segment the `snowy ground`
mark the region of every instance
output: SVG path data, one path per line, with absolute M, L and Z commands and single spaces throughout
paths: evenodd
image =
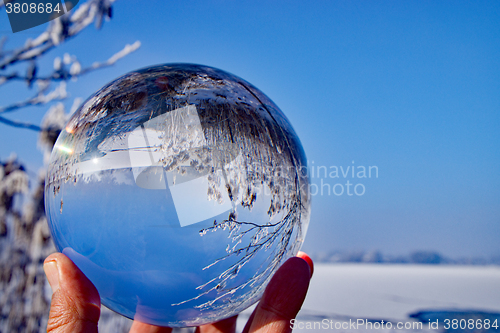
M 317 264 L 307 297 L 296 322 L 294 332 L 333 331 L 341 332 L 368 331 L 387 332 L 392 330 L 374 324 L 389 321 L 394 324 L 392 331 L 439 332 L 434 327 L 429 328 L 427 318 L 431 318 L 432 323 L 439 317 L 439 331 L 443 330 L 443 321 L 447 315 L 428 315 L 422 328 L 396 329 L 395 325 L 400 322 L 408 327 L 415 322 L 409 315 L 422 311 L 464 311 L 468 313 L 476 310 L 494 314 L 488 318 L 500 318 L 500 266 L 397 265 L 365 264 Z M 358 323 L 359 319 L 372 324 L 356 326 L 345 324 L 350 321 Z M 474 319 L 474 324 L 482 315 L 466 315 L 458 318 Z M 469 331 L 495 333 L 500 330 L 491 328 L 487 330 L 474 329 Z M 243 326 L 248 309 L 239 319 L 239 327 Z M 450 314 L 449 319 L 457 318 Z

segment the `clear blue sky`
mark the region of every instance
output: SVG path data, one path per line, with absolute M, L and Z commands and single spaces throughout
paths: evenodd
M 304 250 L 312 252 L 331 249 L 368 250 L 378 249 L 389 254 L 404 254 L 416 249 L 437 250 L 450 257 L 500 254 L 500 1 L 433 1 L 195 1 L 191 2 L 118 0 L 114 7 L 114 18 L 99 31 L 91 28 L 46 56 L 43 64 L 52 67 L 53 58 L 66 52 L 78 56 L 83 65 L 105 60 L 125 45 L 141 40 L 141 48 L 112 67 L 86 76 L 67 85 L 71 96 L 67 103 L 68 110 L 74 97 L 85 98 L 111 80 L 134 69 L 160 63 L 189 62 L 214 66 L 238 75 L 260 88 L 284 111 L 300 136 L 311 165 L 339 168 L 339 178 L 313 178 L 313 184 L 344 184 L 344 193 L 339 196 L 325 193 L 314 196 L 312 218 Z M 42 164 L 42 156 L 36 147 L 36 133 L 0 125 L 0 159 L 6 159 L 13 150 L 35 172 Z M 15 34 L 10 33 L 6 13 L 0 13 L 0 32 L 9 37 L 8 46 L 18 45 L 28 38 L 37 36 L 46 26 L 42 26 Z M 0 106 L 26 96 L 26 84 L 17 83 L 0 87 Z M 340 169 L 353 166 L 378 167 L 378 178 L 362 179 L 350 175 L 344 178 Z M 45 109 L 34 108 L 8 115 L 12 118 L 40 122 Z M 364 195 L 346 195 L 346 181 L 364 184 Z

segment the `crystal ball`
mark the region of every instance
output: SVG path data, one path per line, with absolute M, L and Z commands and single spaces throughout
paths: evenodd
M 297 253 L 304 239 L 310 216 L 310 197 L 306 158 L 298 136 L 281 110 L 260 90 L 238 77 L 216 68 L 191 64 L 164 64 L 131 72 L 106 85 L 83 103 L 61 132 L 53 149 L 45 183 L 45 204 L 50 230 L 57 249 L 69 257 L 95 285 L 105 306 L 127 317 L 154 325 L 176 327 L 201 325 L 233 316 L 258 301 L 271 277 L 284 261 Z

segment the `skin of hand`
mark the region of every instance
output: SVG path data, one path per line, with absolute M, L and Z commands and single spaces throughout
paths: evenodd
M 44 265 L 44 270 L 53 292 L 47 329 L 48 333 L 61 333 L 98 332 L 98 322 L 100 315 L 100 299 L 97 289 L 71 260 L 61 253 L 55 253 L 46 258 Z M 304 301 L 313 271 L 313 262 L 308 255 L 300 251 L 296 257 L 289 258 L 275 274 L 268 285 L 261 299 L 244 328 L 243 333 L 256 333 L 271 332 L 276 333 L 291 332 L 290 320 L 295 318 Z M 196 332 L 200 333 L 235 332 L 237 315 L 218 322 L 197 327 Z M 129 333 L 171 333 L 172 328 L 154 326 L 134 321 Z

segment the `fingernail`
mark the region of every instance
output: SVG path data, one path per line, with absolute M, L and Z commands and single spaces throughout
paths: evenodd
M 311 278 L 314 272 L 314 265 L 312 259 L 305 253 L 301 251 L 299 251 L 296 256 L 300 258 L 301 258 L 306 261 L 309 266 L 310 272 L 310 273 Z
M 43 268 L 47 277 L 49 283 L 52 289 L 53 293 L 59 289 L 59 273 L 56 261 L 49 261 L 45 263 L 44 264 Z

